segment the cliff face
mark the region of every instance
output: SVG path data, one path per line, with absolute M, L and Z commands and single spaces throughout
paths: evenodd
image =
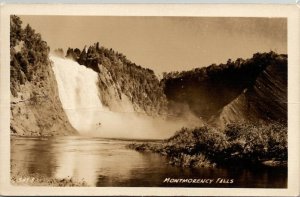
M 154 73 L 151 69 L 147 69 L 135 64 L 130 61 L 122 54 L 114 51 L 114 50 L 102 47 L 100 47 L 98 42 L 96 44 L 87 48 L 85 46 L 83 50 L 77 49 L 79 48 L 73 49 L 69 48 L 67 51 L 66 57 L 71 58 L 80 64 L 92 69 L 98 73 L 99 77 L 98 85 L 101 92 L 101 99 L 102 103 L 114 111 L 118 108 L 116 100 L 120 100 L 131 103 L 131 104 L 136 112 L 144 113 L 151 116 L 156 116 L 166 112 L 167 102 L 165 95 L 164 95 L 162 87 Z
M 111 111 L 130 112 L 136 112 L 146 114 L 150 116 L 159 116 L 167 114 L 178 117 L 186 115 L 190 111 L 198 117 L 209 123 L 221 126 L 227 123 L 243 121 L 250 122 L 265 122 L 280 121 L 287 122 L 287 56 L 274 53 L 255 53 L 251 59 L 244 60 L 240 58 L 234 61 L 228 60 L 227 64 L 211 65 L 205 68 L 199 68 L 189 71 L 165 73 L 163 79 L 159 81 L 152 70 L 144 68 L 131 62 L 122 54 L 103 47 L 97 43 L 83 50 L 69 48 L 65 56 L 72 59 L 81 65 L 94 70 L 98 76 L 97 88 L 99 88 L 101 103 Z M 49 57 L 49 48 L 46 42 L 41 39 L 41 35 L 37 33 L 28 25 L 22 30 L 20 18 L 12 15 L 11 22 L 10 52 L 11 56 L 10 68 L 11 108 L 11 133 L 18 135 L 63 135 L 76 133 L 75 129 L 71 126 L 62 106 L 58 93 L 57 84 Z M 63 58 L 64 54 L 62 48 L 55 51 L 57 56 Z
M 28 24 L 23 30 L 21 27 L 22 22 L 17 16 L 11 16 L 11 21 L 10 51 L 11 55 L 10 70 L 11 107 L 11 134 L 16 135 L 34 136 L 61 135 L 73 134 L 77 133 L 73 127 L 71 126 L 59 100 L 57 86 L 54 74 L 51 67 L 51 63 L 48 58 L 49 48 L 46 42 L 42 40 L 40 34 L 36 33 Z
M 287 122 L 287 61 L 286 56 L 277 56 L 274 62 L 267 66 L 266 69 L 261 72 L 257 78 L 253 86 L 248 88 L 239 96 L 235 99 L 229 104 L 223 108 L 219 115 L 218 121 L 222 124 L 230 122 L 234 122 L 238 121 L 242 119 L 247 121 L 258 122 L 258 121 L 265 122 L 276 121 L 283 122 Z
M 254 54 L 253 58 L 246 60 L 239 59 L 234 62 L 230 60 L 226 64 L 216 65 L 212 65 L 208 67 L 180 73 L 170 73 L 165 75 L 162 81 L 164 85 L 164 91 L 169 101 L 169 108 L 171 109 L 183 103 L 189 106 L 193 113 L 211 123 L 222 125 L 226 123 L 241 121 L 248 121 L 252 122 L 263 121 L 287 121 L 287 55 L 278 55 L 271 51 L 270 53 Z
M 97 83 L 100 93 L 101 91 L 101 95 L 100 99 L 103 105 L 107 106 L 111 111 L 116 112 L 136 112 L 145 113 L 145 111 L 136 103 L 138 102 L 132 102 L 132 97 L 129 97 L 123 93 L 122 89 L 119 84 L 114 81 L 112 76 L 108 69 L 102 65 L 99 65 L 98 83 Z
M 103 47 L 99 47 L 98 43 L 88 48 L 85 47 L 82 51 L 78 49 L 68 49 L 67 53 L 67 57 L 72 58 L 80 64 L 92 69 L 97 72 L 99 77 L 98 84 L 101 94 L 101 102 L 112 110 L 132 111 L 146 113 L 153 116 L 161 114 L 168 114 L 174 116 L 185 116 L 187 111 L 191 111 L 206 122 L 210 124 L 221 126 L 233 122 L 258 122 L 287 121 L 287 55 L 279 55 L 273 52 L 265 53 L 255 53 L 251 59 L 244 60 L 240 58 L 234 61 L 229 59 L 226 64 L 215 65 L 214 64 L 204 68 L 199 68 L 189 71 L 165 73 L 163 79 L 159 82 L 152 70 L 143 68 L 131 62 L 123 55 Z M 129 103 L 133 108 L 126 108 L 127 105 L 120 106 L 120 103 Z

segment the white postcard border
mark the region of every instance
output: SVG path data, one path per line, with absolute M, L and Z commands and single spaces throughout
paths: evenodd
M 104 195 L 170 195 L 174 196 L 181 195 L 195 195 L 199 196 L 203 195 L 242 196 L 242 195 L 253 196 L 257 195 L 262 196 L 270 195 L 275 196 L 295 196 L 299 195 L 299 158 L 300 110 L 299 103 L 300 99 L 299 76 L 300 72 L 299 39 L 300 31 L 299 8 L 295 5 L 256 5 L 236 4 L 232 5 L 224 4 L 210 5 L 212 4 L 99 4 L 93 5 L 47 4 L 24 5 L 20 4 L 1 4 L 1 35 L 0 40 L 1 46 L 0 89 L 1 103 L 0 114 L 0 149 L 1 153 L 0 162 L 0 194 L 5 195 Z M 10 62 L 9 39 L 9 17 L 11 14 L 22 15 L 72 15 L 135 16 L 188 16 L 225 17 L 284 17 L 288 18 L 288 189 L 226 188 L 180 188 L 170 187 L 166 188 L 162 187 L 58 187 L 32 187 L 12 186 L 10 183 L 10 111 L 9 68 Z

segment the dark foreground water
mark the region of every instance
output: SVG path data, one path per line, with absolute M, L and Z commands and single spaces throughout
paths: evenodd
M 123 186 L 138 187 L 142 186 L 149 187 L 155 186 L 168 187 L 226 187 L 269 188 L 285 188 L 287 185 L 287 168 L 254 167 L 232 166 L 225 168 L 208 168 L 193 169 L 176 167 L 169 165 L 166 159 L 156 154 L 148 153 L 140 153 L 125 147 L 134 141 L 127 140 L 105 139 L 101 138 L 83 137 L 75 136 L 77 137 L 60 137 L 42 138 L 14 137 L 11 141 L 11 160 L 12 164 L 16 165 L 18 170 L 31 174 L 37 173 L 47 177 L 62 178 L 68 178 L 72 177 L 80 180 L 84 179 L 89 185 L 96 186 Z

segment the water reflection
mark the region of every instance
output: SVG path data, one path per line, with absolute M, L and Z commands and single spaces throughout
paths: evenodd
M 54 146 L 54 152 L 56 152 L 56 159 L 59 164 L 56 170 L 55 177 L 58 178 L 73 177 L 80 180 L 84 179 L 88 184 L 94 186 L 101 181 L 101 177 L 110 177 L 110 181 L 105 183 L 107 185 L 113 184 L 111 182 L 120 178 L 125 179 L 130 179 L 131 169 L 136 168 L 142 168 L 144 161 L 144 156 L 136 152 L 124 148 L 124 145 L 129 142 L 113 140 L 115 141 L 99 139 L 87 139 L 67 138 L 58 141 L 63 142 Z
M 59 141 L 63 143 L 60 143 L 55 146 L 54 152 L 56 152 L 56 159 L 60 165 L 56 169 L 55 177 L 58 178 L 73 177 L 79 180 L 85 180 L 89 185 L 93 185 L 96 179 L 95 169 L 97 166 L 97 159 L 92 153 L 92 146 L 86 145 L 80 141 L 72 139 L 65 139 Z M 90 152 L 91 150 L 91 154 L 84 154 Z
M 50 177 L 54 174 L 55 170 L 55 166 L 57 166 L 57 161 L 55 158 L 55 153 L 51 150 L 53 150 L 53 144 L 46 141 L 34 138 L 19 138 L 11 141 L 11 160 L 16 162 L 12 162 L 17 170 L 30 174 L 38 173 L 39 174 Z
M 280 187 L 283 188 L 287 186 L 287 170 L 278 168 L 253 168 L 247 169 L 237 166 L 226 168 L 194 169 L 184 168 L 180 168 L 169 165 L 166 159 L 158 155 L 149 153 L 141 153 L 125 148 L 126 145 L 133 142 L 129 141 L 107 139 L 83 137 L 75 137 L 43 138 L 15 138 L 11 140 L 11 160 L 17 170 L 32 174 L 37 173 L 48 177 L 65 178 L 73 178 L 79 180 L 85 180 L 90 186 L 157 186 L 196 187 L 255 187 L 266 188 L 271 187 L 276 188 Z M 236 181 L 232 184 L 185 184 L 163 183 L 163 179 L 168 178 L 210 178 L 214 179 L 221 178 L 231 178 Z

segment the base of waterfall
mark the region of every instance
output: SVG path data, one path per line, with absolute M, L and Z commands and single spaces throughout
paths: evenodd
M 174 132 L 184 126 L 188 127 L 200 124 L 199 120 L 191 115 L 188 116 L 183 119 L 162 117 L 154 117 L 146 115 L 145 112 L 135 111 L 136 107 L 126 95 L 113 94 L 113 92 L 118 92 L 118 84 L 112 80 L 108 71 L 104 72 L 104 68 L 100 66 L 102 72 L 98 73 L 92 69 L 79 64 L 71 59 L 59 57 L 51 55 L 50 58 L 53 63 L 53 69 L 58 86 L 59 95 L 63 108 L 66 113 L 71 124 L 82 136 L 92 136 L 108 138 L 146 139 L 165 139 L 172 136 Z M 100 79 L 104 81 L 110 81 L 110 90 L 106 92 L 104 87 L 100 88 L 101 84 L 98 83 Z M 101 100 L 106 95 L 110 93 L 109 97 L 114 106 L 112 107 L 105 102 Z

